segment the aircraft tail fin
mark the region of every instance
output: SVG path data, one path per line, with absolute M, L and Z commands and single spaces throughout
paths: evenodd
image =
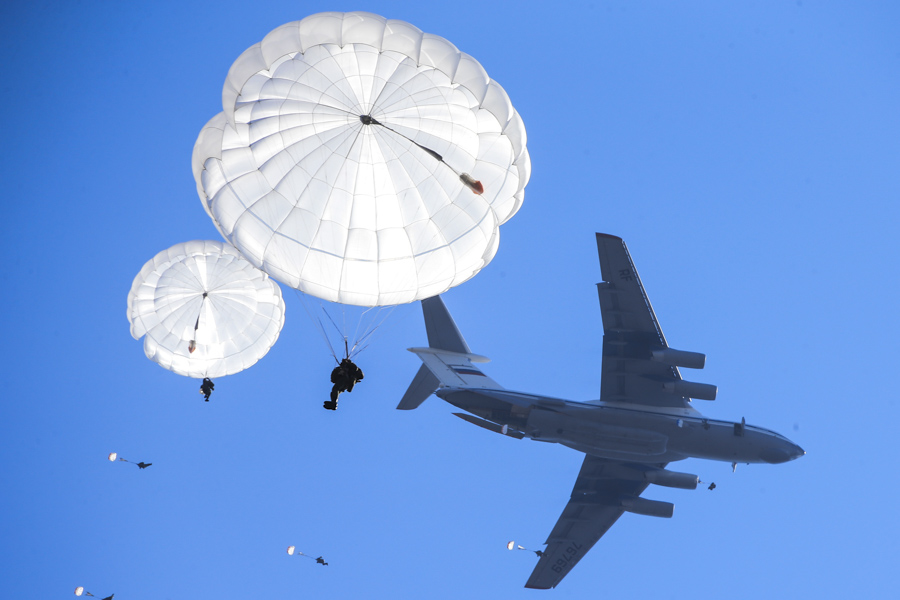
M 436 296 L 421 301 L 428 340 L 430 349 L 443 350 L 468 355 L 471 351 L 451 316 L 440 296 Z
M 397 407 L 400 410 L 411 410 L 416 408 L 436 390 L 441 386 L 487 388 L 500 389 L 499 385 L 474 366 L 473 362 L 488 362 L 489 359 L 472 353 L 446 307 L 439 295 L 422 301 L 422 306 L 429 346 L 428 348 L 410 348 L 424 363 L 420 368 Z

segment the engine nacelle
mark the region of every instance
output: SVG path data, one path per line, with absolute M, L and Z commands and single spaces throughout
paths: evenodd
M 715 400 L 717 392 L 717 385 L 699 383 L 682 380 L 677 380 L 664 383 L 664 389 L 669 392 L 678 395 L 703 400 Z
M 674 509 L 674 504 L 667 502 L 651 500 L 631 495 L 615 495 L 611 496 L 599 494 L 586 493 L 579 496 L 573 495 L 570 502 L 588 505 L 599 505 L 619 508 L 624 511 L 647 516 L 652 516 L 664 518 L 672 518 Z
M 699 483 L 699 477 L 693 474 L 671 471 L 663 469 L 651 469 L 644 472 L 644 480 L 650 483 L 661 486 L 682 489 L 687 489 L 692 490 L 696 489 Z
M 670 348 L 659 348 L 651 352 L 651 359 L 658 362 L 673 366 L 697 369 L 704 369 L 706 355 L 702 353 L 678 350 Z
M 670 518 L 673 516 L 674 504 L 666 502 L 651 500 L 639 497 L 629 496 L 621 496 L 619 503 L 619 507 L 628 512 L 641 515 L 665 518 Z
M 692 474 L 672 471 L 661 468 L 633 465 L 626 463 L 610 463 L 597 467 L 594 471 L 594 476 L 610 479 L 620 479 L 637 482 L 643 482 L 666 487 L 691 490 L 696 489 L 699 483 L 699 476 Z

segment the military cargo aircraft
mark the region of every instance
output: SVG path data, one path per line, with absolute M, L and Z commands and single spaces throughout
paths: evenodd
M 397 408 L 403 410 L 415 409 L 433 393 L 450 404 L 469 413 L 453 413 L 471 424 L 513 438 L 558 443 L 586 454 L 569 501 L 558 520 L 525 587 L 540 589 L 555 588 L 624 512 L 667 518 L 673 515 L 673 504 L 640 497 L 649 484 L 686 489 L 697 489 L 699 476 L 666 469 L 668 463 L 692 457 L 736 463 L 783 463 L 805 455 L 804 450 L 777 432 L 739 422 L 728 422 L 706 418 L 692 406 L 692 399 L 715 400 L 717 386 L 683 380 L 679 368 L 703 369 L 705 354 L 673 349 L 668 345 L 623 239 L 598 232 L 597 239 L 603 282 L 597 284 L 604 330 L 599 401 L 578 402 L 506 390 L 475 365 L 489 360 L 471 352 L 440 296 L 422 301 L 429 347 L 409 348 L 423 363 Z

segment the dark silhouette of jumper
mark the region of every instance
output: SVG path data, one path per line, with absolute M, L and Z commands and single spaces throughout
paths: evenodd
M 352 392 L 354 385 L 364 378 L 363 372 L 348 358 L 344 358 L 338 366 L 331 372 L 331 379 L 333 386 L 330 397 L 330 401 L 324 402 L 323 407 L 329 410 L 336 410 L 339 394 L 345 391 Z

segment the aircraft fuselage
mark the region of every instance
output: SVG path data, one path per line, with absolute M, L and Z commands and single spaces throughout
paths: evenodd
M 568 401 L 506 390 L 443 387 L 434 392 L 450 404 L 499 426 L 506 426 L 536 441 L 554 442 L 591 455 L 618 461 L 665 463 L 692 457 L 735 463 L 783 463 L 803 455 L 805 451 L 785 437 L 772 431 L 742 423 L 708 419 L 695 410 L 628 405 L 598 401 L 587 403 Z

